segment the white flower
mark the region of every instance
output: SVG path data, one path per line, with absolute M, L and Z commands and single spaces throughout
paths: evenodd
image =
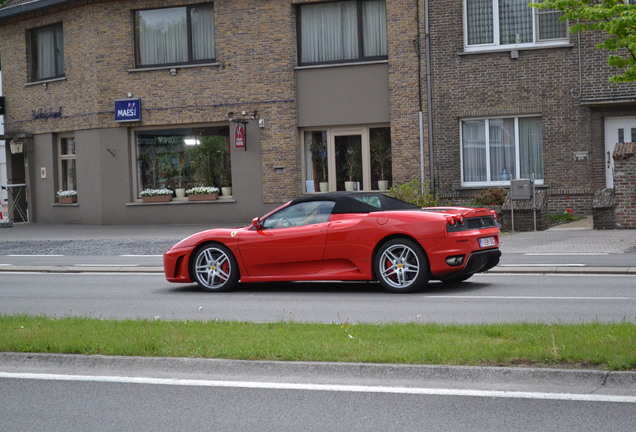
M 215 187 L 195 187 L 190 189 L 186 190 L 186 194 L 190 195 L 203 194 L 212 194 L 219 193 L 219 189 Z
M 73 190 L 60 190 L 56 192 L 56 194 L 57 198 L 61 198 L 76 197 L 77 195 L 77 191 Z
M 172 195 L 173 191 L 169 189 L 146 189 L 140 192 L 140 196 L 143 197 L 155 196 Z

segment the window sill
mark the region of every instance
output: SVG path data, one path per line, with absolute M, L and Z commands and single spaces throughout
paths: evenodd
M 169 70 L 175 69 L 175 70 L 192 68 L 205 67 L 220 67 L 222 63 L 216 62 L 212 63 L 187 64 L 173 65 L 169 65 L 153 67 L 143 68 L 136 68 L 127 70 L 129 73 L 133 73 L 151 71 Z
M 298 70 L 312 69 L 325 68 L 341 67 L 354 66 L 367 65 L 378 64 L 387 64 L 389 60 L 375 60 L 373 61 L 347 62 L 339 63 L 333 63 L 313 65 L 301 66 L 297 66 L 293 69 Z
M 58 203 L 51 203 L 52 207 L 79 207 L 79 203 L 75 202 L 77 203 L 64 204 Z
M 573 48 L 575 45 L 568 42 L 566 43 L 543 45 L 521 46 L 517 46 L 511 45 L 504 47 L 490 47 L 481 49 L 473 48 L 460 52 L 456 53 L 457 56 L 464 56 L 478 54 L 483 54 L 496 53 L 518 51 L 516 52 L 535 50 L 550 49 L 569 48 Z
M 220 197 L 216 200 L 198 201 L 190 201 L 186 198 L 173 199 L 173 201 L 148 203 L 144 203 L 140 200 L 129 202 L 125 204 L 127 207 L 146 206 L 153 206 L 176 205 L 185 205 L 208 204 L 215 204 L 234 203 L 237 201 L 233 198 L 224 198 Z
M 53 82 L 65 81 L 68 79 L 65 77 L 57 77 L 59 78 L 55 78 L 40 80 L 26 83 L 25 85 L 26 87 L 39 85 L 46 84 Z
M 495 181 L 491 182 L 484 182 L 477 184 L 463 184 L 456 190 L 480 190 L 486 188 L 495 188 L 500 187 L 505 188 L 510 187 L 510 181 Z M 540 188 L 547 188 L 549 185 L 544 184 L 544 180 L 535 180 L 535 187 Z

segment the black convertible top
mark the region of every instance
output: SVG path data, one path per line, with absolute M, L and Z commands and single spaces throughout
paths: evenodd
M 347 192 L 341 191 L 302 196 L 292 201 L 292 205 L 297 203 L 323 201 L 329 201 L 336 202 L 331 213 L 333 214 L 358 213 L 366 213 L 391 210 L 419 210 L 420 207 L 397 199 L 378 192 Z

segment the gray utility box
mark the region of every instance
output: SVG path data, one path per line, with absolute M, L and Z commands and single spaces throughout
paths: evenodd
M 518 180 L 511 180 L 511 192 L 510 194 L 511 200 L 523 200 L 532 199 L 533 195 L 532 184 L 532 180 L 528 179 L 520 179 Z

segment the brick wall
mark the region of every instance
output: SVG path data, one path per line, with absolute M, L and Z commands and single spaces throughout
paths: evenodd
M 5 22 L 0 25 L 0 50 L 2 54 L 7 106 L 5 134 L 37 134 L 128 126 L 114 123 L 114 100 L 126 98 L 128 93 L 142 98 L 143 116 L 140 126 L 227 124 L 228 111 L 256 110 L 268 126 L 261 131 L 263 185 L 265 202 L 281 202 L 299 194 L 301 182 L 295 102 L 296 37 L 294 8 L 290 3 L 247 0 L 218 0 L 214 2 L 218 66 L 176 67 L 177 75 L 171 75 L 168 68 L 156 70 L 135 70 L 133 53 L 134 39 L 131 10 L 193 4 L 201 1 L 138 0 L 134 1 L 88 1 L 70 2 L 75 8 L 56 7 L 55 12 L 33 13 L 16 22 Z M 61 21 L 64 25 L 66 78 L 62 80 L 33 85 L 28 84 L 25 50 L 25 30 Z M 62 118 L 33 120 L 31 111 L 56 109 L 62 106 Z M 273 165 L 286 166 L 285 176 L 274 176 Z
M 589 101 L 598 98 L 621 98 L 633 96 L 636 90 L 636 84 L 611 83 L 608 79 L 614 72 L 606 63 L 606 53 L 594 48 L 603 35 L 586 33 L 570 36 L 571 46 L 547 49 L 521 50 L 517 59 L 511 58 L 511 51 L 465 54 L 463 44 L 462 1 L 442 0 L 429 2 L 431 10 L 431 62 L 432 68 L 435 157 L 435 175 L 444 195 L 462 194 L 461 177 L 459 120 L 470 117 L 511 116 L 534 114 L 542 117 L 545 185 L 548 189 L 548 208 L 550 212 L 573 207 L 581 214 L 591 214 L 594 191 L 605 186 L 603 119 L 609 115 L 636 115 L 633 106 L 613 106 L 609 104 L 594 104 Z M 588 158 L 575 161 L 574 152 L 586 152 Z M 579 46 L 581 60 L 579 69 Z
M 615 169 L 614 185 L 615 195 L 615 215 L 617 228 L 636 228 L 636 143 L 617 143 L 614 153 Z

